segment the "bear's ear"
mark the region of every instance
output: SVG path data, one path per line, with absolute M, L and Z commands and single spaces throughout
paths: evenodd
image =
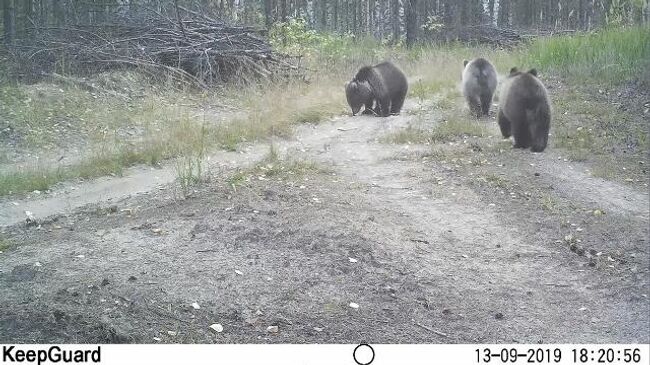
M 534 76 L 538 77 L 537 76 L 538 74 L 536 69 L 534 68 L 533 68 L 529 70 L 528 73 L 533 75 Z
M 517 67 L 512 67 L 510 70 L 510 75 L 512 75 L 518 72 L 519 72 Z
M 466 65 L 470 62 L 468 60 L 464 59 L 463 61 L 463 65 L 466 66 L 468 66 Z

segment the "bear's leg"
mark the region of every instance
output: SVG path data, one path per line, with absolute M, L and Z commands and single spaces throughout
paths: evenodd
M 499 108 L 497 119 L 503 138 L 509 138 L 511 135 L 511 123 L 505 116 L 502 110 L 500 109 Z

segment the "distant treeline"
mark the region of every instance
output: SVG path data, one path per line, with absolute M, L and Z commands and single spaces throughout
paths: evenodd
M 305 20 L 309 28 L 323 31 L 353 34 L 359 36 L 370 36 L 395 42 L 413 43 L 419 40 L 433 39 L 456 29 L 479 24 L 507 28 L 548 31 L 567 30 L 589 30 L 605 25 L 650 24 L 650 0 L 3 0 L 2 15 L 4 43 L 9 44 L 20 38 L 28 38 L 49 27 L 70 24 L 107 24 L 120 17 L 132 18 L 145 11 L 153 11 L 166 14 L 173 18 L 176 8 L 181 7 L 235 22 L 267 28 L 276 23 L 298 18 Z

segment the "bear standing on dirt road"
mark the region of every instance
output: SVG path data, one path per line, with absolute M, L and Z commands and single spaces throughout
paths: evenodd
M 347 100 L 352 110 L 352 114 L 355 115 L 360 111 L 361 107 L 365 105 L 365 109 L 362 114 L 375 114 L 384 117 L 391 115 L 399 114 L 404 102 L 408 88 L 407 80 L 403 72 L 390 62 L 384 62 L 373 66 L 365 66 L 360 69 L 355 76 L 352 81 L 348 82 L 345 87 Z M 377 104 L 373 109 L 373 104 L 376 100 Z
M 471 112 L 477 117 L 486 116 L 488 115 L 494 93 L 497 86 L 497 74 L 495 68 L 490 62 L 483 58 L 477 58 L 470 61 L 464 60 L 464 69 L 462 73 L 462 90 L 463 94 L 466 99 Z
M 526 72 L 521 72 L 513 66 L 508 77 L 505 81 L 499 97 L 498 123 L 504 138 L 513 137 L 513 148 L 526 148 L 530 147 L 532 152 L 543 152 L 547 145 L 551 119 L 551 106 L 546 88 L 537 77 L 537 72 L 534 68 Z

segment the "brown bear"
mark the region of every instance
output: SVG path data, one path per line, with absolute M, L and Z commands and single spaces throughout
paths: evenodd
M 551 107 L 549 98 L 546 88 L 538 78 L 536 69 L 532 69 L 526 72 L 520 72 L 515 66 L 503 84 L 499 99 L 499 105 L 497 118 L 503 137 L 507 138 L 513 135 L 513 148 L 530 148 L 534 152 L 543 152 L 547 145 L 551 119 Z
M 359 112 L 362 106 L 366 106 L 363 114 L 373 114 L 385 117 L 391 115 L 399 114 L 403 105 L 408 89 L 408 85 L 406 77 L 402 71 L 390 62 L 385 62 L 372 66 L 365 66 L 360 69 L 351 81 L 347 83 L 345 88 L 347 101 L 352 110 L 352 114 L 355 115 Z M 376 101 L 376 107 L 372 107 Z
M 493 65 L 487 60 L 483 58 L 476 58 L 470 61 L 464 60 L 464 69 L 462 73 L 462 91 L 464 96 L 473 115 L 477 117 L 487 116 L 489 112 L 494 92 L 497 86 L 497 74 Z

